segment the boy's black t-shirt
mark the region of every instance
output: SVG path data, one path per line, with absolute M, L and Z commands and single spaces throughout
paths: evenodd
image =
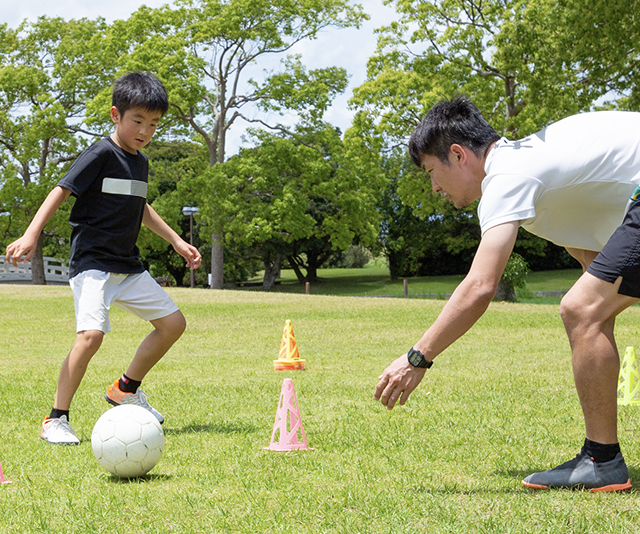
M 76 198 L 69 220 L 73 227 L 71 241 L 70 278 L 89 269 L 118 273 L 139 273 L 145 271 L 136 244 L 146 203 L 148 175 L 148 158 L 139 152 L 134 155 L 117 146 L 109 136 L 91 146 L 80 155 L 57 185 L 69 190 Z

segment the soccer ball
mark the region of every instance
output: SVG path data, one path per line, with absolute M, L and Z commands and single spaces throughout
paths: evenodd
M 164 446 L 164 434 L 161 426 L 155 416 L 143 408 L 133 405 L 121 405 L 110 409 L 99 418 L 94 427 L 91 440 L 94 455 L 101 466 L 114 475 L 125 478 L 132 478 L 142 476 L 151 470 L 161 458 Z

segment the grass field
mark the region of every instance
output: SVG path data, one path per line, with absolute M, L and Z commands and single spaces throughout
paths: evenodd
M 403 280 L 390 280 L 388 266 L 372 263 L 361 269 L 319 269 L 318 274 L 319 281 L 311 283 L 310 292 L 314 295 L 357 296 L 383 296 L 404 297 L 404 289 Z M 414 277 L 408 279 L 408 298 L 442 298 L 451 293 L 464 277 L 463 275 L 448 275 L 448 276 Z M 577 269 L 555 271 L 533 272 L 527 276 L 527 288 L 529 292 L 548 291 L 567 291 L 583 272 Z M 284 269 L 279 283 L 270 291 L 278 293 L 304 293 L 306 288 L 298 282 L 293 271 L 289 269 Z M 524 302 L 550 304 L 560 302 L 560 297 L 545 297 L 528 295 L 520 299 Z M 262 274 L 251 280 L 256 283 L 262 282 Z M 261 290 L 255 286 L 244 290 Z
M 123 371 L 148 325 L 116 309 L 112 310 L 112 329 L 94 360 L 75 399 L 71 420 L 83 443 L 78 447 L 54 447 L 38 441 L 40 422 L 49 411 L 61 362 L 74 340 L 73 300 L 69 288 L 0 285 L 0 461 L 11 484 L 0 486 L 0 532 L 5 533 L 469 533 L 604 533 L 639 532 L 638 492 L 602 495 L 578 491 L 533 492 L 522 487 L 521 479 L 532 471 L 546 469 L 577 454 L 585 433 L 573 384 L 568 346 L 556 306 L 494 303 L 470 333 L 441 355 L 407 405 L 389 412 L 371 398 L 379 373 L 417 340 L 445 303 L 439 300 L 373 299 L 255 292 L 168 289 L 190 322 L 182 339 L 149 375 L 144 385 L 152 404 L 165 414 L 166 447 L 162 460 L 148 476 L 127 482 L 107 475 L 92 457 L 90 437 L 94 422 L 108 407 L 102 396 L 108 384 Z M 310 450 L 286 453 L 263 450 L 269 443 L 282 381 L 292 377 Z M 619 414 L 620 438 L 634 485 L 640 488 L 640 407 L 622 407 Z M 273 371 L 286 319 L 291 319 L 301 356 L 307 360 L 308 371 L 283 373 Z M 636 344 L 640 309 L 633 308 L 617 320 L 619 347 Z

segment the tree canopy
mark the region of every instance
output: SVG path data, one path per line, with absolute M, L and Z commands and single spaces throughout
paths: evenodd
M 638 79 L 640 24 L 633 1 L 543 0 L 382 0 L 395 8 L 399 19 L 378 30 L 378 48 L 367 63 L 367 79 L 355 90 L 350 102 L 356 116 L 344 135 L 323 120 L 327 108 L 347 88 L 348 74 L 342 67 L 312 68 L 291 52 L 297 43 L 315 38 L 326 28 L 358 27 L 367 17 L 362 7 L 347 0 L 177 0 L 156 10 L 143 6 L 125 21 L 71 20 L 44 17 L 13 29 L 0 24 L 0 237 L 4 245 L 21 235 L 46 195 L 76 156 L 90 143 L 113 128 L 108 115 L 113 80 L 128 70 L 150 70 L 159 77 L 168 89 L 171 106 L 148 153 L 151 157 L 150 203 L 184 237 L 188 220 L 180 214 L 182 206 L 199 206 L 196 231 L 199 248 L 210 250 L 211 287 L 246 276 L 264 261 L 268 286 L 282 261 L 288 261 L 301 280 L 312 279 L 325 258 L 354 244 L 370 245 L 378 235 L 396 275 L 435 273 L 442 269 L 464 270 L 480 237 L 474 208 L 457 211 L 431 195 L 428 181 L 406 160 L 406 139 L 434 102 L 460 93 L 470 97 L 500 134 L 512 138 L 525 136 L 567 115 L 600 108 L 640 110 Z M 37 260 L 44 254 L 67 254 L 69 200 L 44 229 L 34 261 L 34 281 L 45 281 Z M 565 253 L 521 230 L 515 249 L 537 268 L 567 265 Z M 185 275 L 153 234 L 142 231 L 140 245 L 144 260 L 160 275 L 170 273 L 181 284 Z M 227 132 L 240 125 L 249 129 L 254 145 L 227 159 Z M 284 124 L 283 114 L 296 117 L 294 126 Z M 255 76 L 255 66 L 262 67 L 262 77 Z
M 358 5 L 353 6 L 346 0 L 179 0 L 175 5 L 153 9 L 143 6 L 126 21 L 117 21 L 108 32 L 115 47 L 121 46 L 119 65 L 122 70 L 146 69 L 150 65 L 167 87 L 177 132 L 199 136 L 208 148 L 210 167 L 225 161 L 227 132 L 237 120 L 266 124 L 264 120 L 245 113 L 246 106 L 253 104 L 265 111 L 296 111 L 303 121 L 318 121 L 335 95 L 344 91 L 347 81 L 345 69 L 333 68 L 307 70 L 298 57 L 285 55 L 295 44 L 303 40 L 314 39 L 321 30 L 328 27 L 342 28 L 359 25 L 367 16 Z M 212 287 L 221 287 L 223 282 L 223 242 L 219 228 L 212 235 Z M 270 55 L 282 55 L 282 70 L 265 73 L 264 81 L 247 78 L 248 67 Z M 103 100 L 109 96 L 105 89 Z
M 431 107 L 439 100 L 459 95 L 469 96 L 497 132 L 510 138 L 523 137 L 569 115 L 606 106 L 622 109 L 638 109 L 637 64 L 640 58 L 637 45 L 640 28 L 630 2 L 615 3 L 600 1 L 589 3 L 572 0 L 387 0 L 397 11 L 399 20 L 379 29 L 378 49 L 368 62 L 366 81 L 354 91 L 350 104 L 368 116 L 369 134 L 380 136 L 388 158 L 396 159 L 395 150 L 404 148 L 410 134 Z M 392 178 L 385 202 L 396 199 L 393 210 L 387 212 L 396 216 L 405 204 L 413 208 L 413 216 L 422 217 L 431 230 L 439 234 L 443 218 L 455 221 L 445 207 L 432 202 L 423 173 L 403 173 L 395 182 Z M 538 256 L 549 253 L 555 264 L 563 264 L 563 260 L 557 260 L 554 246 L 521 231 L 516 249 Z M 446 251 L 467 250 L 471 234 L 462 226 L 447 238 Z M 410 253 L 404 249 L 405 266 L 416 253 L 415 249 Z M 435 239 L 430 254 L 440 253 Z M 409 236 L 402 230 L 403 240 Z M 393 227 L 392 218 L 387 229 Z
M 102 87 L 111 83 L 110 58 L 104 47 L 106 25 L 103 20 L 90 21 L 85 19 L 66 21 L 59 18 L 42 17 L 35 23 L 24 22 L 15 31 L 0 25 L 0 233 L 0 239 L 6 244 L 21 235 L 47 194 L 59 179 L 66 165 L 75 158 L 88 143 L 88 138 L 81 136 L 86 105 Z M 45 283 L 42 257 L 44 247 L 48 247 L 51 254 L 56 254 L 59 249 L 59 241 L 51 238 L 70 235 L 66 217 L 67 205 L 50 222 L 41 236 L 32 263 L 34 283 Z
M 329 124 L 320 129 L 297 131 L 295 137 L 256 132 L 256 148 L 245 149 L 222 165 L 216 166 L 192 188 L 206 191 L 211 201 L 202 213 L 202 217 L 214 224 L 220 217 L 224 217 L 225 242 L 240 244 L 250 248 L 265 265 L 265 288 L 270 286 L 283 258 L 287 259 L 302 281 L 315 279 L 317 270 L 335 251 L 346 250 L 354 241 L 371 246 L 377 237 L 377 217 L 376 204 L 379 191 L 384 181 L 372 151 L 358 136 L 346 135 L 344 139 Z

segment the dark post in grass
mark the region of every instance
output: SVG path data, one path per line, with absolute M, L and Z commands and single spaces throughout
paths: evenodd
M 407 279 L 403 279 L 404 294 L 404 298 L 408 298 L 408 281 Z

